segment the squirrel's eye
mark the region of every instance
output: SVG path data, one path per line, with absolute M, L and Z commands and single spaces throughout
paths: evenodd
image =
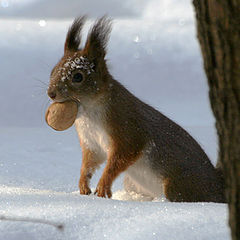
M 78 72 L 79 73 L 75 73 L 72 78 L 72 82 L 75 83 L 80 83 L 83 79 L 83 75 L 82 74 Z

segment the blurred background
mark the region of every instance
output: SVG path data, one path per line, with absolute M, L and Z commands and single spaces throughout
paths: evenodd
M 76 16 L 86 14 L 90 17 L 83 31 L 84 39 L 91 23 L 98 17 L 107 14 L 114 19 L 113 30 L 109 41 L 107 58 L 111 74 L 137 96 L 149 104 L 153 106 L 188 130 L 201 144 L 214 163 L 216 161 L 217 147 L 213 116 L 209 105 L 207 81 L 203 70 L 202 61 L 195 28 L 195 16 L 191 0 L 87 0 L 0 0 L 0 149 L 0 182 L 4 184 L 30 185 L 35 187 L 76 190 L 79 174 L 81 153 L 74 128 L 63 132 L 55 132 L 46 125 L 44 118 L 46 109 L 49 103 L 46 93 L 51 70 L 63 54 L 63 49 L 66 33 L 71 23 Z M 27 168 L 32 164 L 33 168 Z
M 93 0 L 0 0 L 0 79 L 1 83 L 0 92 L 1 126 L 17 126 L 32 127 L 44 125 L 44 114 L 47 102 L 46 90 L 51 70 L 63 54 L 63 46 L 67 29 L 75 17 L 85 13 L 90 17 L 84 32 L 85 36 L 90 23 L 97 17 L 107 14 L 114 19 L 114 25 L 109 44 L 107 58 L 112 75 L 138 96 L 181 124 L 188 125 L 206 125 L 213 121 L 208 101 L 206 80 L 203 71 L 201 58 L 195 30 L 194 13 L 191 0 L 152 0 L 148 1 L 138 0 L 105 0 L 101 1 Z

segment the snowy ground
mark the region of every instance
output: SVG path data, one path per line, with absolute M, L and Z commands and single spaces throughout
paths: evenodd
M 52 226 L 42 224 L 18 222 L 0 221 L 0 240 L 65 239 L 130 239 L 159 239 L 164 240 L 175 239 L 179 240 L 206 239 L 212 239 L 225 240 L 230 239 L 227 224 L 227 208 L 225 204 L 205 203 L 172 203 L 158 199 L 152 202 L 147 202 L 140 196 L 126 194 L 122 189 L 122 175 L 118 178 L 113 187 L 113 200 L 97 198 L 93 195 L 89 196 L 80 196 L 77 188 L 81 158 L 81 152 L 74 128 L 65 132 L 56 132 L 47 128 L 8 128 L 0 129 L 1 134 L 0 143 L 0 167 L 1 171 L 0 180 L 0 194 L 1 198 L 0 215 L 12 217 L 30 217 L 64 224 L 64 230 L 60 231 Z M 210 150 L 216 148 L 215 137 L 209 134 L 210 127 L 193 127 L 188 128 L 198 139 L 206 150 L 213 157 L 217 154 Z M 94 190 L 101 173 L 101 169 L 95 175 L 91 185 Z
M 63 53 L 64 37 L 71 20 L 38 20 L 41 13 L 33 3 L 39 0 L 24 0 L 24 3 L 33 2 L 32 9 L 27 8 L 18 14 L 13 11 L 9 16 L 22 16 L 23 18 L 16 19 L 9 17 L 0 21 L 0 81 L 1 85 L 0 94 L 0 216 L 36 218 L 64 224 L 64 230 L 60 231 L 49 225 L 33 223 L 0 221 L 0 240 L 81 239 L 108 239 L 173 240 L 211 239 L 225 240 L 230 239 L 229 229 L 227 225 L 227 208 L 226 204 L 203 203 L 171 203 L 157 198 L 152 202 L 137 195 L 126 194 L 122 189 L 122 175 L 117 179 L 113 186 L 113 199 L 101 199 L 94 196 L 79 196 L 77 187 L 81 162 L 81 151 L 74 128 L 64 132 L 55 132 L 44 124 L 44 113 L 47 106 L 46 86 L 51 69 Z M 133 8 L 128 4 L 136 1 L 123 1 L 120 11 L 116 7 L 114 15 L 125 13 L 131 14 L 130 18 L 124 15 L 124 19 L 116 19 L 109 44 L 109 64 L 112 74 L 140 98 L 149 103 L 186 128 L 200 143 L 212 161 L 216 164 L 217 152 L 217 142 L 215 134 L 213 117 L 208 103 L 207 86 L 202 68 L 200 52 L 195 35 L 192 7 L 189 0 L 174 1 L 162 0 L 152 0 L 130 13 Z M 7 8 L 7 3 L 17 3 L 21 5 L 21 1 L 0 1 L 0 15 L 9 15 L 2 7 Z M 55 14 L 70 14 L 72 7 L 69 0 L 66 10 L 62 0 L 60 6 L 62 10 Z M 94 189 L 101 174 L 101 168 L 93 178 L 91 187 Z M 46 17 L 56 5 L 53 0 L 42 3 L 50 5 Z M 95 8 L 92 15 L 106 11 L 104 7 L 101 9 Z M 24 19 L 26 13 L 31 13 L 36 19 Z M 102 1 L 110 8 L 108 1 Z M 141 16 L 133 17 L 141 12 Z
M 12 216 L 32 216 L 57 222 L 65 223 L 65 227 L 63 231 L 59 231 L 51 226 L 30 223 L 2 222 L 0 226 L 1 231 L 0 235 L 0 239 L 8 240 L 17 239 L 29 240 L 36 239 L 64 239 L 68 240 L 75 239 L 119 239 L 123 240 L 167 239 L 187 240 L 200 239 L 230 239 L 226 227 L 226 210 L 225 206 L 221 204 L 205 203 L 206 204 L 198 203 L 171 203 L 149 202 L 142 203 L 100 199 L 92 196 L 88 197 L 72 193 L 23 189 L 1 188 L 1 194 L 4 201 L 0 208 L 8 210 L 1 210 L 4 214 Z

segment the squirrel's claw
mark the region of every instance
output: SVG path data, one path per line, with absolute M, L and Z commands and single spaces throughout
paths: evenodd
M 105 186 L 98 185 L 94 193 L 96 195 L 99 197 L 101 197 L 106 198 L 106 197 L 110 198 L 112 197 L 112 193 L 110 188 Z
M 90 195 L 91 193 L 91 189 L 87 186 L 80 186 L 80 194 L 85 195 Z

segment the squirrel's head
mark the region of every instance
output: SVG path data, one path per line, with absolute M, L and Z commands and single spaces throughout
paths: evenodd
M 84 48 L 80 48 L 81 40 L 81 31 L 86 19 L 85 17 L 76 18 L 68 31 L 66 38 L 64 50 L 64 55 L 51 72 L 50 81 L 48 89 L 48 94 L 51 99 L 57 102 L 62 102 L 70 99 L 79 102 L 83 99 L 88 98 L 92 98 L 100 94 L 104 91 L 109 76 L 105 60 L 106 51 L 106 47 L 111 29 L 111 20 L 104 16 L 96 21 L 91 28 L 88 34 Z

